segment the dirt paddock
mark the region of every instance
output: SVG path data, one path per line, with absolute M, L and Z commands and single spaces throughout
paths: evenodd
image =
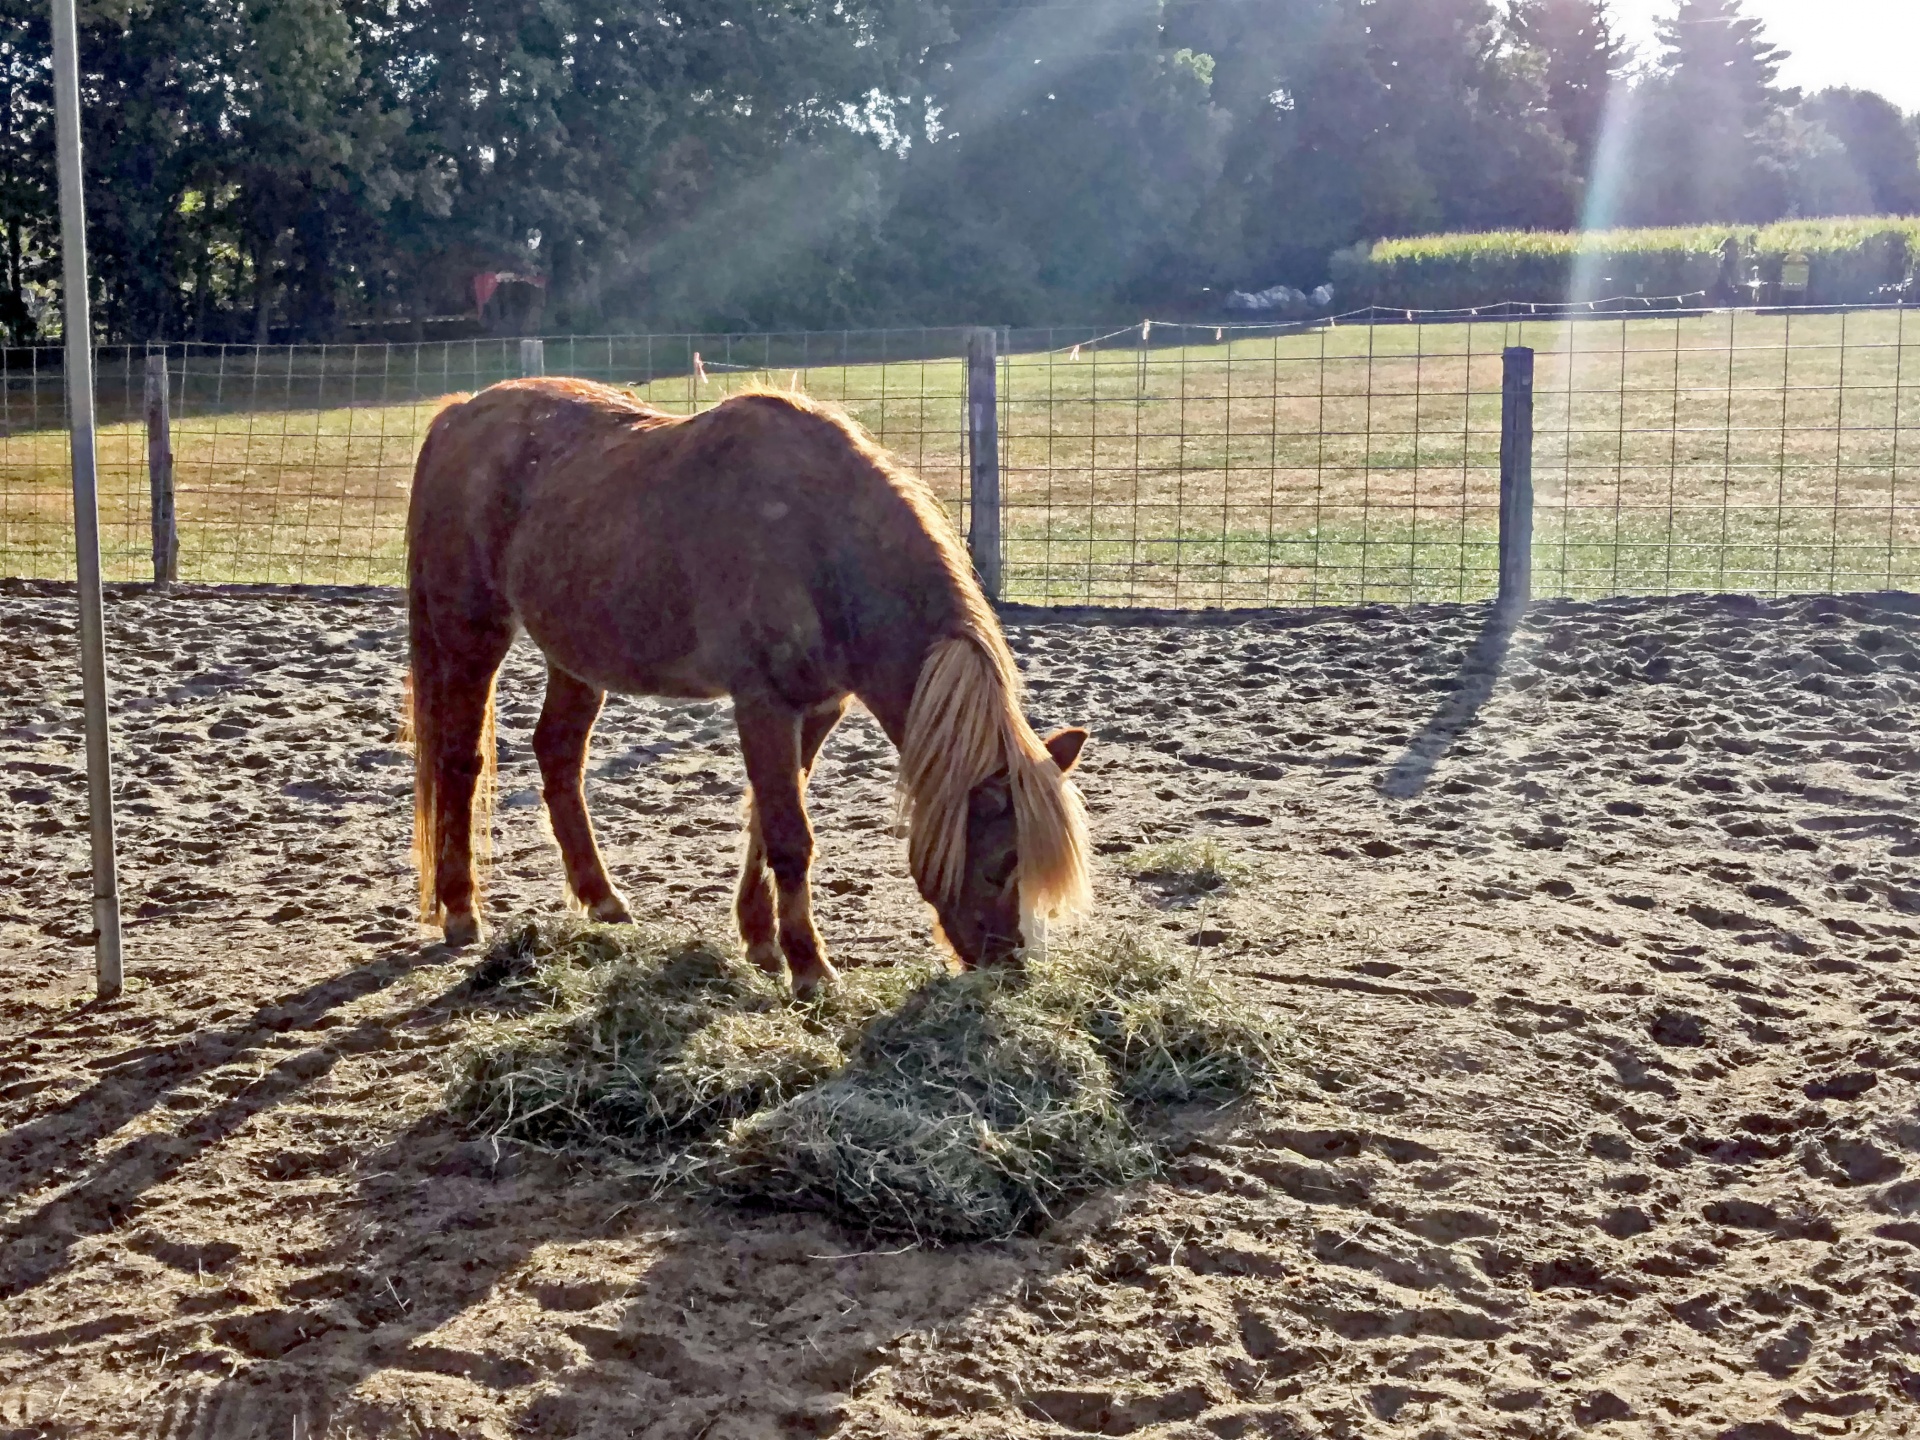
M 110 598 L 130 986 L 123 1000 L 92 1005 L 71 594 L 13 584 L 0 597 L 0 1436 L 1074 1436 L 1893 1436 L 1920 1432 L 1920 751 L 1920 606 L 1910 598 L 1682 599 L 1539 606 L 1509 635 L 1475 607 L 1316 612 L 1213 626 L 1015 625 L 1036 720 L 1094 726 L 1085 772 L 1109 909 L 1164 929 L 1200 966 L 1294 1018 L 1297 1077 L 1280 1112 L 1222 1115 L 1153 1183 L 1092 1200 L 1031 1240 L 941 1251 L 861 1239 L 815 1219 L 645 1201 L 611 1173 L 467 1140 L 437 1110 L 442 1060 L 474 1023 L 461 960 L 417 939 L 405 862 L 409 760 L 394 741 L 404 623 L 389 595 Z M 723 708 L 617 700 L 602 721 L 589 783 L 615 877 L 644 909 L 724 927 L 742 780 Z M 841 961 L 879 963 L 931 943 L 888 827 L 891 749 L 863 717 L 833 739 L 814 783 L 822 928 Z M 541 832 L 529 746 L 539 671 L 523 646 L 504 681 L 496 911 L 555 907 L 559 866 Z M 1188 899 L 1128 875 L 1126 856 L 1198 836 L 1216 838 L 1246 872 L 1225 895 Z

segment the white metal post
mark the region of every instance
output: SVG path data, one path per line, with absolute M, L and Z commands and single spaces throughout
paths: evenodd
M 66 391 L 70 425 L 84 711 L 98 989 L 100 998 L 116 997 L 122 989 L 122 962 L 103 626 L 95 453 L 95 421 L 81 148 L 77 34 L 74 0 L 52 0 L 58 175 L 62 241 Z

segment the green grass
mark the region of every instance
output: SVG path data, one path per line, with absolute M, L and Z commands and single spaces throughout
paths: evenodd
M 1536 348 L 1535 593 L 1580 596 L 1697 590 L 1814 591 L 1920 587 L 1920 316 L 1866 311 L 1357 327 L 1282 336 L 1221 334 L 1217 344 L 1013 354 L 1000 371 L 1007 598 L 1013 601 L 1187 606 L 1471 600 L 1491 594 L 1496 577 L 1501 348 L 1518 343 Z M 400 403 L 193 412 L 174 426 L 185 579 L 397 583 L 401 573 L 401 529 L 414 452 L 437 402 L 412 395 Z M 912 360 L 673 376 L 636 387 L 643 399 L 684 414 L 746 383 L 793 384 L 846 406 L 930 483 L 964 527 L 963 373 L 959 361 Z M 71 533 L 63 432 L 39 427 L 0 436 L 0 574 L 70 575 Z M 147 570 L 145 447 L 139 426 L 121 420 L 101 429 L 103 540 L 109 577 L 140 578 Z

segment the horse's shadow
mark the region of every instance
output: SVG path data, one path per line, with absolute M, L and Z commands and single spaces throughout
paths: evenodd
M 2 1202 L 28 1196 L 63 1175 L 82 1170 L 84 1177 L 0 1229 L 6 1263 L 0 1265 L 0 1297 L 15 1295 L 62 1271 L 75 1241 L 117 1229 L 138 1209 L 145 1194 L 267 1110 L 332 1069 L 344 1057 L 384 1047 L 389 1038 L 383 1022 L 328 1029 L 334 1011 L 428 966 L 444 963 L 447 953 L 438 947 L 391 953 L 261 1005 L 245 1019 L 161 1048 L 138 1047 L 126 1057 L 103 1057 L 92 1065 L 103 1077 L 62 1103 L 7 1131 Z M 283 1056 L 244 1087 L 201 1113 L 181 1129 L 153 1128 L 97 1158 L 94 1147 L 210 1074 L 261 1054 Z M 273 1051 L 270 1043 L 284 1034 L 323 1030 L 327 1037 L 310 1049 L 292 1053 Z M 45 1038 L 52 1026 L 23 1039 Z
M 328 1240 L 297 1258 L 303 1274 L 280 1286 L 270 1305 L 183 1324 L 163 1431 L 207 1437 L 290 1435 L 638 1434 L 821 1433 L 833 1427 L 845 1397 L 904 1334 L 949 1325 L 1057 1263 L 1068 1247 L 1033 1238 L 944 1250 L 856 1236 L 824 1218 L 650 1195 L 621 1165 L 473 1138 L 440 1110 L 419 1119 L 359 1163 L 352 1200 L 336 1210 Z M 517 1004 L 512 992 L 462 982 L 429 1004 L 453 1015 Z

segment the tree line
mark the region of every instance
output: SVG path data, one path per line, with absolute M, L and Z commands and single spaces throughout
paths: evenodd
M 1335 251 L 1365 239 L 1449 230 L 1767 220 L 1794 215 L 1920 212 L 1920 124 L 1877 95 L 1842 89 L 1805 96 L 1779 83 L 1780 54 L 1737 0 L 1678 0 L 1648 61 L 1630 58 L 1601 0 L 1206 0 L 82 0 L 82 89 L 97 316 L 112 339 L 309 340 L 419 333 L 476 310 L 475 276 L 504 276 L 520 310 L 493 301 L 488 323 L 580 332 L 622 328 L 732 329 L 1092 320 L 1158 307 L 1202 312 L 1233 288 L 1316 284 Z M 44 0 L 0 0 L 0 331 L 19 344 L 50 333 L 58 265 L 48 24 Z

